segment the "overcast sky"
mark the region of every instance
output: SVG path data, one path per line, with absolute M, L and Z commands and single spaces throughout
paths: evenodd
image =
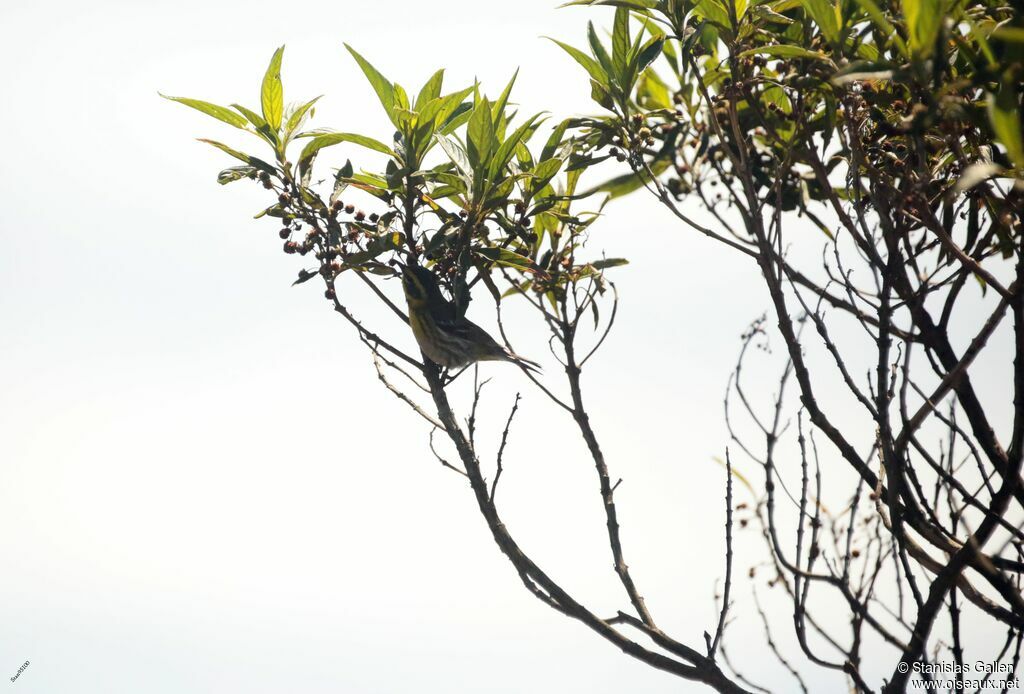
M 548 109 L 557 118 L 590 110 L 589 87 L 579 68 L 542 34 L 581 44 L 588 16 L 606 23 L 605 13 L 555 8 L 552 0 L 400 2 L 106 2 L 6 3 L 0 11 L 0 54 L 5 65 L 0 227 L 0 674 L 8 679 L 30 660 L 14 688 L 35 694 L 265 692 L 681 692 L 701 689 L 635 662 L 529 596 L 493 542 L 462 479 L 442 468 L 426 449 L 426 426 L 382 388 L 352 330 L 330 311 L 315 284 L 289 287 L 300 264 L 281 253 L 274 222 L 251 218 L 267 201 L 256 185 L 217 186 L 215 173 L 232 162 L 192 139 L 201 135 L 245 145 L 224 126 L 157 96 L 158 91 L 220 102 L 258 104 L 259 81 L 274 47 L 287 43 L 283 74 L 287 100 L 323 95 L 313 125 L 389 137 L 378 103 L 341 44 L 349 41 L 389 77 L 415 89 L 442 65 L 453 88 L 479 78 L 493 95 L 520 68 L 515 98 L 525 113 Z M 721 575 L 723 470 L 713 462 L 727 444 L 720 403 L 744 326 L 767 308 L 754 266 L 677 226 L 650 201 L 639 197 L 615 205 L 595 228 L 592 251 L 630 257 L 632 265 L 614 271 L 622 296 L 620 322 L 583 383 L 615 478 L 625 478 L 618 494 L 627 557 L 639 585 L 666 629 L 697 648 L 716 618 L 711 596 Z M 481 421 L 493 435 L 518 389 L 525 399 L 508 448 L 499 501 L 510 529 L 549 572 L 602 615 L 627 606 L 612 572 L 594 471 L 568 419 L 550 408 L 513 367 L 489 363 L 481 371 L 494 379 Z M 749 619 L 735 626 L 736 663 L 786 692 L 793 684 L 757 643 L 761 625 Z M 776 370 L 751 373 L 754 391 L 770 393 Z M 543 341 L 524 327 L 523 353 L 543 357 Z M 842 680 L 816 673 L 817 691 L 836 691 Z M 412 338 L 392 323 L 386 328 L 411 349 Z

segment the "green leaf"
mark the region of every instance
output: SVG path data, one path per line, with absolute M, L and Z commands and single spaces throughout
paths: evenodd
M 588 196 L 597 193 L 608 193 L 610 199 L 622 197 L 641 188 L 652 179 L 644 172 L 640 174 L 631 173 L 616 177 L 584 193 L 583 196 Z M 658 160 L 649 165 L 655 175 L 659 175 L 669 168 L 668 160 Z
M 247 120 L 242 116 L 232 111 L 228 108 L 199 100 L 182 97 L 177 97 L 160 94 L 163 98 L 183 104 L 206 114 L 235 127 L 240 129 L 247 130 L 248 126 Z
M 380 234 L 375 240 L 381 247 L 391 250 L 399 249 L 402 248 L 405 242 L 405 237 L 403 233 L 395 231 Z
M 318 273 L 314 272 L 305 269 L 301 269 L 298 274 L 298 278 L 291 285 L 294 286 L 304 283 L 318 276 Z
M 232 104 L 231 106 L 244 116 L 255 128 L 258 135 L 265 141 L 276 149 L 279 145 L 279 141 L 277 133 L 271 129 L 264 118 L 259 114 L 239 104 Z
M 549 137 L 542 150 L 540 157 L 541 162 L 552 157 L 561 144 L 566 131 L 570 124 L 568 119 L 561 122 L 553 131 Z
M 531 190 L 538 190 L 542 188 L 556 176 L 564 162 L 561 158 L 552 158 L 540 161 L 532 172 L 533 179 L 530 183 Z
M 281 68 L 284 46 L 280 46 L 274 53 L 264 76 L 261 91 L 261 101 L 263 116 L 270 128 L 275 132 L 279 130 L 282 122 L 284 105 L 283 100 L 283 87 L 281 79 Z
M 350 46 L 346 42 L 345 47 L 354 58 L 375 91 L 389 118 L 395 126 L 399 127 L 397 116 L 395 112 L 395 91 L 391 82 Z
M 740 58 L 758 54 L 768 55 L 791 58 L 802 58 L 822 61 L 831 63 L 830 59 L 820 52 L 797 46 L 791 45 L 775 45 L 771 46 L 764 46 L 744 51 L 739 54 Z
M 988 101 L 988 115 L 998 141 L 1006 148 L 1009 158 L 1017 167 L 1024 168 L 1024 140 L 1016 86 L 1010 76 L 1004 75 L 999 90 L 996 94 L 989 94 Z
M 405 239 L 404 235 L 400 232 L 390 232 L 377 237 L 373 238 L 367 243 L 366 250 L 351 254 L 345 258 L 346 265 L 359 265 L 375 258 L 383 253 L 399 249 L 403 246 Z
M 411 107 L 408 97 L 403 87 L 396 82 L 392 84 L 392 87 L 394 95 L 394 104 L 396 111 L 400 109 L 409 110 Z
M 279 203 L 276 203 L 254 215 L 254 219 L 259 219 L 266 216 L 283 219 L 291 219 L 294 217 L 290 213 L 286 213 Z
M 902 7 L 907 26 L 910 49 L 914 58 L 921 59 L 928 57 L 932 52 L 943 18 L 943 12 L 939 0 L 903 0 Z
M 468 123 L 466 131 L 469 160 L 474 167 L 487 164 L 493 150 L 494 136 L 494 124 L 492 118 L 492 113 L 489 101 L 484 97 L 475 107 Z
M 614 102 L 606 86 L 593 79 L 591 81 L 591 96 L 593 100 L 605 109 L 614 111 Z
M 388 146 L 374 139 L 361 135 L 349 133 L 325 133 L 313 137 L 303 150 L 300 156 L 300 161 L 308 160 L 323 148 L 346 142 L 351 142 L 375 151 L 394 156 L 396 155 Z
M 328 202 L 332 204 L 339 199 L 341 195 L 348 186 L 350 180 L 354 173 L 354 169 L 351 160 L 347 160 L 345 165 L 337 170 L 335 177 L 335 182 L 332 193 Z
M 839 86 L 858 81 L 882 81 L 893 80 L 895 73 L 894 66 L 888 62 L 854 61 L 836 72 L 830 80 L 833 84 Z
M 506 248 L 478 248 L 476 253 L 486 259 L 497 264 L 533 271 L 537 270 L 536 265 L 530 258 L 514 252 Z
M 825 39 L 834 44 L 838 41 L 839 35 L 839 25 L 836 13 L 836 8 L 827 0 L 801 0 L 801 4 L 807 13 L 818 27 Z
M 615 11 L 612 38 L 612 59 L 617 75 L 621 76 L 625 74 L 629 56 L 630 39 L 629 34 L 629 10 L 623 7 L 617 7 Z
M 217 180 L 219 184 L 224 185 L 241 179 L 254 177 L 257 171 L 256 167 L 248 166 L 238 166 L 225 169 L 218 174 Z
M 444 69 L 440 69 L 432 75 L 432 76 L 424 85 L 417 96 L 413 110 L 420 111 L 429 102 L 440 97 L 444 74 Z
M 665 42 L 664 36 L 655 36 L 648 40 L 640 50 L 637 59 L 637 63 L 633 69 L 634 74 L 638 74 L 647 68 L 662 52 Z
M 658 109 L 671 109 L 673 105 L 671 96 L 667 85 L 654 70 L 648 70 L 642 74 L 637 87 L 637 103 L 642 107 L 649 110 Z
M 883 34 L 892 38 L 901 54 L 905 57 L 909 57 L 907 46 L 885 14 L 877 4 L 872 0 L 855 0 L 869 16 Z
M 1017 43 L 1024 43 L 1024 28 L 1007 26 L 1001 26 L 994 31 L 991 36 L 998 40 Z
M 465 179 L 461 176 L 455 174 L 442 172 L 434 174 L 433 178 L 444 187 L 451 189 L 452 193 L 455 193 L 464 195 L 468 192 Z M 433 195 L 437 196 L 436 189 Z
M 238 111 L 258 130 L 269 133 L 266 120 L 259 114 L 239 104 L 232 104 L 231 106 Z
M 490 207 L 503 206 L 508 203 L 508 199 L 514 189 L 515 181 L 515 177 L 508 177 L 495 186 L 492 186 L 486 193 L 484 203 L 484 207 Z
M 517 78 L 519 70 L 517 68 L 513 75 L 500 96 L 497 102 L 493 105 L 492 112 L 492 121 L 496 124 L 499 122 L 503 115 L 506 107 L 514 84 Z
M 730 28 L 730 21 L 728 12 L 724 6 L 717 0 L 698 0 L 694 7 L 694 14 L 712 24 L 725 29 Z M 699 32 L 693 35 L 695 36 L 699 35 Z
M 305 116 L 312 108 L 321 97 L 318 96 L 295 109 L 290 115 L 285 126 L 286 133 L 290 135 L 301 125 Z
M 450 112 L 446 113 L 445 112 L 447 102 L 446 98 L 437 97 L 417 106 L 417 131 L 425 127 L 431 136 L 439 121 L 443 121 Z M 456 102 L 453 106 L 457 106 Z
M 594 268 L 599 270 L 608 268 L 621 266 L 629 264 L 629 260 L 622 258 L 608 258 L 588 263 Z
M 211 140 L 198 137 L 198 141 L 208 144 L 217 148 L 235 158 L 243 162 L 269 173 L 276 173 L 276 169 L 266 162 L 262 160 L 243 153 L 233 149 L 221 143 Z
M 436 135 L 435 138 L 445 152 L 461 173 L 467 182 L 466 188 L 473 188 L 473 169 L 466 151 L 457 142 L 442 135 Z
M 588 73 L 592 79 L 600 83 L 608 83 L 609 77 L 598 62 L 583 52 L 569 45 L 555 39 L 548 39 L 558 45 L 580 64 Z
M 444 120 L 438 130 L 438 132 L 445 135 L 449 135 L 467 122 L 471 115 L 473 107 L 471 103 L 467 102 L 463 102 L 458 104 L 451 116 Z
M 490 164 L 488 172 L 490 178 L 494 178 L 498 176 L 511 159 L 517 146 L 540 116 L 540 114 L 536 114 L 530 118 L 507 138 L 498 148 Z
M 590 44 L 592 52 L 604 71 L 609 77 L 609 83 L 614 82 L 617 72 L 614 67 L 612 60 L 598 38 L 596 31 L 592 22 L 588 22 L 588 40 Z

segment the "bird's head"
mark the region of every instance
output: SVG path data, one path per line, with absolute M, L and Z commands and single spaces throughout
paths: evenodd
M 425 306 L 434 294 L 439 293 L 436 279 L 430 271 L 416 264 L 407 265 L 403 264 L 401 268 L 403 289 L 408 303 L 413 307 Z

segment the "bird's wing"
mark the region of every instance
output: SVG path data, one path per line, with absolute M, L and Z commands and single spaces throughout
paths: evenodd
M 477 345 L 495 356 L 506 353 L 505 349 L 482 328 L 471 321 L 464 318 L 447 321 L 439 321 L 439 327 L 446 329 L 453 335 Z

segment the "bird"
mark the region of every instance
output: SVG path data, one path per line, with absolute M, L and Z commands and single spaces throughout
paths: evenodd
M 414 263 L 401 265 L 402 284 L 409 311 L 409 323 L 418 344 L 424 355 L 439 366 L 450 368 L 456 368 L 480 361 L 509 361 L 528 371 L 539 372 L 540 368 L 537 363 L 513 353 L 498 343 L 483 329 L 459 313 L 454 304 L 444 296 L 433 273 L 426 268 Z

